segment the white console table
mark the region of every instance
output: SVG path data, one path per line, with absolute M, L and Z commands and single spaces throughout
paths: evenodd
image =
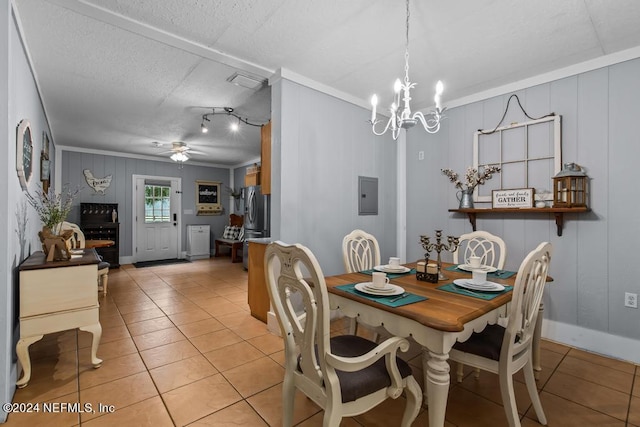
M 25 387 L 29 382 L 31 374 L 31 366 L 28 346 L 38 341 L 46 334 L 77 328 L 92 333 L 91 361 L 95 369 L 103 363 L 96 355 L 102 331 L 99 321 L 98 286 L 98 266 L 99 260 L 95 249 L 85 249 L 83 256 L 66 261 L 46 262 L 44 252 L 36 252 L 26 259 L 19 267 L 20 309 L 20 338 L 16 346 L 16 352 L 24 372 L 22 377 L 16 383 L 19 388 Z

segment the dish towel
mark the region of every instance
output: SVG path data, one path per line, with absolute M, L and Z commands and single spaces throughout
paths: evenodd
M 387 277 L 390 279 L 392 279 L 400 277 L 411 274 L 415 274 L 416 270 L 411 268 L 408 272 L 404 273 L 386 273 Z M 374 272 L 378 271 L 374 269 L 368 269 L 370 270 L 366 270 L 360 271 L 360 273 L 370 275 Z
M 354 284 L 349 284 L 337 286 L 335 287 L 347 292 L 379 303 L 391 307 L 397 307 L 426 300 L 429 298 L 422 296 L 405 292 L 406 296 L 393 302 L 394 298 L 397 298 L 401 295 L 383 296 L 372 295 L 357 291 Z
M 491 300 L 498 296 L 503 294 L 512 290 L 514 288 L 511 286 L 505 286 L 505 290 L 498 292 L 486 292 L 474 290 L 469 290 L 455 286 L 452 282 L 438 287 L 436 289 L 471 297 L 487 300 Z
M 506 279 L 518 273 L 517 272 L 511 271 L 502 270 L 498 270 L 487 274 L 487 278 L 491 278 Z M 464 270 L 458 268 L 458 265 L 448 267 L 444 270 L 451 271 L 460 272 L 464 273 L 471 274 L 471 272 Z

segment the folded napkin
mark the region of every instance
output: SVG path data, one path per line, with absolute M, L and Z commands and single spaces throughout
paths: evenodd
M 391 307 L 397 307 L 427 300 L 428 298 L 423 296 L 407 293 L 408 295 L 393 302 L 390 302 L 401 295 L 385 296 L 381 296 L 373 295 L 357 291 L 355 288 L 355 284 L 347 284 L 335 287 L 347 292 L 379 303 Z
M 473 290 L 468 290 L 464 288 L 456 287 L 453 283 L 449 283 L 438 287 L 436 289 L 471 297 L 478 298 L 486 300 L 491 300 L 498 296 L 510 291 L 514 288 L 511 286 L 505 286 L 505 290 L 498 292 L 489 292 Z
M 490 277 L 501 279 L 506 279 L 518 273 L 513 271 L 497 270 L 494 272 L 486 274 L 488 278 L 492 278 Z M 468 271 L 458 268 L 458 265 L 455 265 L 445 268 L 445 270 L 450 271 L 460 272 L 470 274 L 472 273 Z
M 385 272 L 388 278 L 392 279 L 400 277 L 411 274 L 415 274 L 417 270 L 413 269 L 410 269 L 410 270 L 404 273 L 391 273 Z M 377 270 L 373 269 L 368 270 L 359 271 L 361 272 L 359 273 L 371 275 L 374 272 L 378 272 Z

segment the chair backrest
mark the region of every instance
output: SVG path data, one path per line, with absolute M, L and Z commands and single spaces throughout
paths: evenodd
M 378 243 L 374 236 L 362 230 L 356 229 L 344 237 L 342 245 L 343 258 L 346 272 L 348 273 L 361 271 L 371 269 L 375 266 L 380 264 L 380 251 Z
M 230 214 L 229 221 L 230 221 L 230 225 L 232 226 L 243 227 L 244 217 L 239 215 L 234 214 Z
M 71 230 L 74 232 L 69 240 L 70 248 L 85 248 L 85 238 L 84 234 L 78 225 L 74 223 L 66 222 L 66 221 L 62 223 L 61 230 Z
M 307 248 L 301 245 L 287 245 L 281 242 L 275 242 L 268 245 L 265 255 L 265 265 L 269 295 L 280 326 L 285 345 L 285 367 L 289 373 L 295 372 L 307 378 L 307 384 L 317 387 L 316 392 L 324 393 L 324 385 L 339 384 L 334 370 L 326 365 L 324 355 L 330 352 L 330 327 L 329 302 L 325 280 L 320 267 L 313 253 Z M 296 310 L 301 302 L 304 311 Z M 301 369 L 296 369 L 299 362 Z
M 515 282 L 509 313 L 508 323 L 506 327 L 500 357 L 501 363 L 511 360 L 530 348 L 532 341 L 540 304 L 542 299 L 553 250 L 552 244 L 543 241 L 535 250 L 530 252 L 520 265 Z
M 475 232 L 464 234 L 459 237 L 460 245 L 457 250 L 453 253 L 453 260 L 454 264 L 467 263 L 470 256 L 480 256 L 482 265 L 487 265 L 495 267 L 503 270 L 506 258 L 506 246 L 504 241 L 499 237 L 485 231 L 475 231 Z M 462 253 L 462 259 L 459 259 L 459 253 Z

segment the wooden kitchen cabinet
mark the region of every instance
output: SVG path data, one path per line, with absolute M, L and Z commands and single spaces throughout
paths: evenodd
M 256 318 L 267 323 L 267 314 L 270 308 L 270 301 L 266 283 L 266 279 L 264 265 L 264 258 L 267 246 L 267 243 L 260 243 L 249 241 L 248 254 L 248 302 L 251 314 Z
M 98 286 L 98 269 L 99 259 L 95 249 L 85 249 L 82 256 L 66 261 L 47 262 L 43 252 L 36 252 L 26 259 L 19 267 L 19 289 L 20 301 L 19 308 L 20 338 L 16 345 L 16 352 L 24 373 L 16 384 L 20 389 L 28 384 L 31 374 L 31 366 L 29 354 L 29 346 L 38 341 L 46 334 L 77 328 L 92 333 L 91 361 L 95 369 L 103 363 L 96 355 L 102 331 L 99 321 Z

